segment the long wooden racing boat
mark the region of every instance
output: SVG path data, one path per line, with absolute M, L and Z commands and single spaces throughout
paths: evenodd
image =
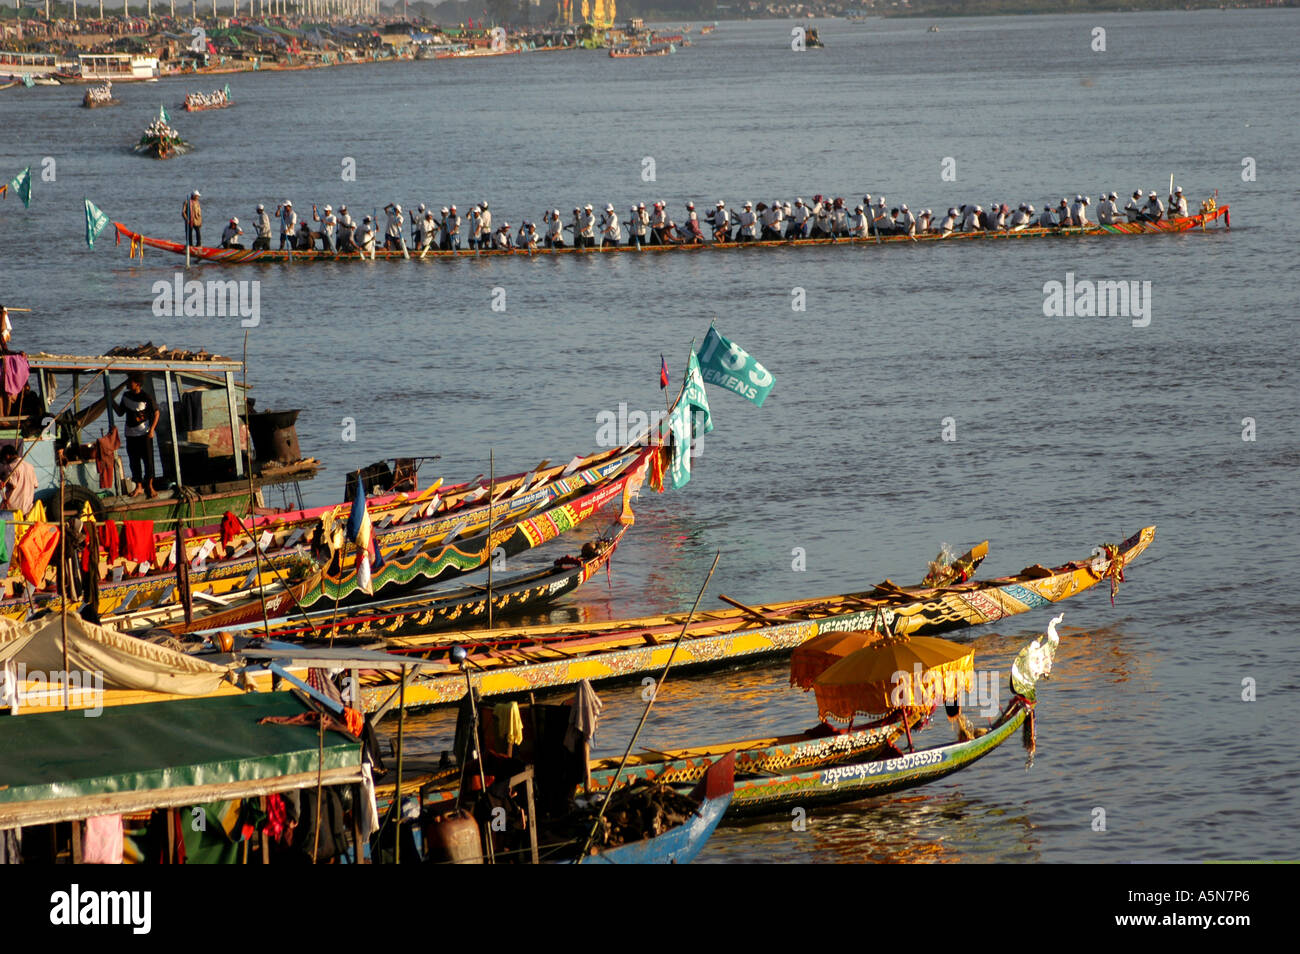
M 508 558 L 545 543 L 578 526 L 613 502 L 620 505 L 624 521 L 631 521 L 631 501 L 643 485 L 652 459 L 660 454 L 659 445 L 650 445 L 637 452 L 635 462 L 618 476 L 546 510 L 493 528 L 487 532 L 472 537 L 420 540 L 399 544 L 371 574 L 372 590 L 378 592 L 385 587 L 397 589 L 428 585 L 479 570 L 494 558 Z M 361 587 L 358 566 L 354 563 L 341 571 L 333 566 L 321 576 L 319 586 L 306 594 L 302 605 L 309 606 L 320 600 L 357 602 Z
M 1105 545 L 1094 558 L 1065 563 L 1052 569 L 1036 564 L 1016 575 L 939 587 L 901 587 L 887 581 L 871 590 L 831 597 L 755 605 L 728 601 L 738 608 L 697 613 L 674 655 L 674 670 L 721 666 L 780 656 L 821 633 L 881 629 L 900 635 L 929 635 L 999 620 L 1073 597 L 1106 579 L 1116 588 L 1127 566 L 1149 546 L 1156 532 L 1151 525 L 1116 546 Z M 457 703 L 466 691 L 466 677 L 450 655 L 454 645 L 467 649 L 470 680 L 481 696 L 504 696 L 573 685 L 586 678 L 593 683 L 632 678 L 662 670 L 687 619 L 681 614 L 592 624 L 578 630 L 562 625 L 441 633 L 388 640 L 388 650 L 435 662 L 444 667 L 408 681 L 404 698 L 408 708 Z M 391 678 L 377 674 L 364 682 L 360 699 L 367 710 L 379 709 L 396 692 Z
M 233 249 L 190 247 L 191 260 L 228 264 L 360 260 L 383 258 L 387 260 L 469 258 L 487 256 L 583 255 L 652 252 L 695 252 L 707 250 L 760 249 L 839 245 L 844 247 L 917 243 L 954 243 L 1042 238 L 1079 238 L 1176 234 L 1207 229 L 1222 220 L 1224 227 L 1230 227 L 1229 207 L 1223 204 L 1203 213 L 1155 222 L 1130 222 L 1074 228 L 1052 228 L 1034 227 L 1013 231 L 986 231 L 954 232 L 946 236 L 936 232 L 914 235 L 794 239 L 767 241 L 648 245 L 642 247 L 622 245 L 587 248 L 488 249 L 432 250 L 420 254 L 376 248 L 375 253 L 312 251 Z M 145 246 L 181 255 L 187 254 L 184 244 L 142 235 L 115 221 L 118 237 L 129 240 L 133 252 L 141 253 Z
M 342 609 L 328 608 L 295 613 L 296 605 L 285 605 L 277 612 L 268 612 L 269 621 L 263 621 L 259 612 L 253 623 L 238 628 L 249 630 L 249 634 L 287 641 L 309 641 L 345 638 L 362 641 L 477 623 L 488 618 L 488 587 L 479 583 L 447 591 L 374 602 Z M 629 524 L 617 523 L 584 547 L 580 556 L 557 559 L 550 567 L 496 579 L 490 592 L 494 619 L 505 619 L 524 610 L 544 605 L 576 590 L 609 563 Z M 160 627 L 175 633 L 190 632 L 213 633 L 248 621 L 208 617 L 189 626 L 170 624 Z M 311 584 L 306 583 L 295 593 L 300 603 Z
M 550 507 L 619 475 L 638 460 L 638 450 L 621 448 L 572 459 L 567 465 L 552 466 L 545 460 L 532 470 L 489 480 L 481 475 L 468 482 L 446 486 L 439 480 L 419 492 L 380 493 L 367 498 L 366 507 L 372 521 L 377 545 L 385 556 L 394 548 L 418 540 L 442 539 L 454 531 L 457 536 L 484 531 L 489 521 L 499 527 Z M 352 504 L 345 503 L 245 517 L 241 529 L 222 542 L 222 528 L 216 524 L 194 528 L 194 534 L 186 538 L 186 555 L 192 559 L 202 548 L 229 547 L 235 554 L 251 552 L 255 538 L 265 554 L 291 545 L 324 522 L 346 522 Z M 162 532 L 154 535 L 158 562 L 166 562 L 174 544 L 174 533 Z

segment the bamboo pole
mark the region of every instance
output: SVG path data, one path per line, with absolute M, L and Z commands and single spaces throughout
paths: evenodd
M 404 700 L 407 674 L 407 667 L 404 662 L 401 668 L 401 678 L 399 686 L 399 705 L 397 747 L 397 773 L 394 796 L 394 803 L 396 807 L 396 823 L 394 863 L 400 865 L 400 857 L 402 818 L 401 788 L 404 769 L 404 732 L 405 710 Z
M 60 464 L 59 508 L 60 512 L 59 540 L 60 552 L 59 586 L 60 592 L 62 643 L 62 660 L 63 706 L 65 713 L 69 708 L 68 638 L 67 629 L 67 576 L 68 570 L 66 550 L 67 522 L 64 512 L 65 504 L 65 465 Z
M 609 785 L 607 796 L 603 801 L 577 860 L 580 865 L 585 858 L 610 800 L 616 789 L 618 781 L 661 688 L 665 682 L 678 649 L 695 614 L 710 580 L 720 559 L 720 550 L 715 557 L 708 574 L 673 646 L 660 677 L 626 748 L 616 772 Z
M 249 466 L 247 470 L 249 493 L 249 509 L 252 514 L 256 515 L 256 503 L 252 472 L 251 428 L 249 429 L 243 445 L 249 460 Z M 242 378 L 245 420 L 249 420 L 250 414 L 248 400 L 247 371 L 247 355 L 248 333 L 247 328 L 244 334 L 242 364 Z M 262 584 L 258 589 L 266 638 L 270 639 L 269 622 L 266 606 L 265 588 Z M 261 550 L 256 539 L 253 538 L 255 561 L 259 582 L 262 577 Z M 236 446 L 238 433 L 232 433 L 232 446 Z M 175 433 L 173 439 L 175 447 Z
M 492 529 L 495 486 L 494 481 L 494 450 L 490 450 L 490 462 L 488 508 L 487 531 L 487 540 L 486 545 L 488 552 L 487 594 L 486 596 L 488 628 L 493 628 L 493 605 L 492 600 L 494 555 L 492 549 Z

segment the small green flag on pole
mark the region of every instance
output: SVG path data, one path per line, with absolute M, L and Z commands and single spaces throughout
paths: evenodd
M 170 124 L 170 118 L 165 108 L 165 106 L 160 104 L 160 110 L 159 117 L 161 121 L 165 123 Z
M 31 181 L 30 166 L 29 166 L 16 175 L 10 182 L 8 186 L 9 190 L 14 192 L 23 202 L 25 208 L 30 207 L 31 189 Z
M 29 74 L 23 76 L 23 83 L 26 88 L 33 88 L 35 84 L 33 77 Z
M 86 239 L 88 246 L 93 249 L 94 241 L 108 224 L 109 220 L 90 200 L 86 199 L 85 204 L 86 232 Z
M 228 82 L 224 87 L 223 93 L 226 100 L 229 101 L 231 98 L 231 93 L 230 88 Z

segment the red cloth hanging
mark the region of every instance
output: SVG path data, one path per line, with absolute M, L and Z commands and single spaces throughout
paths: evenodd
M 125 557 L 134 562 L 147 562 L 152 563 L 156 557 L 156 549 L 154 543 L 153 520 L 129 520 L 123 522 L 125 538 Z
M 220 540 L 222 548 L 226 548 L 234 537 L 242 532 L 242 525 L 238 517 L 227 509 L 222 519 L 220 529 Z
M 120 552 L 120 534 L 119 529 L 113 520 L 107 520 L 99 526 L 99 542 L 104 551 L 110 565 L 117 560 Z

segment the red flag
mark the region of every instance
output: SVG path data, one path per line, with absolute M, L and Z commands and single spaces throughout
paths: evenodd
M 661 353 L 661 360 L 660 383 L 661 390 L 666 389 L 669 383 L 669 374 L 665 359 Z

